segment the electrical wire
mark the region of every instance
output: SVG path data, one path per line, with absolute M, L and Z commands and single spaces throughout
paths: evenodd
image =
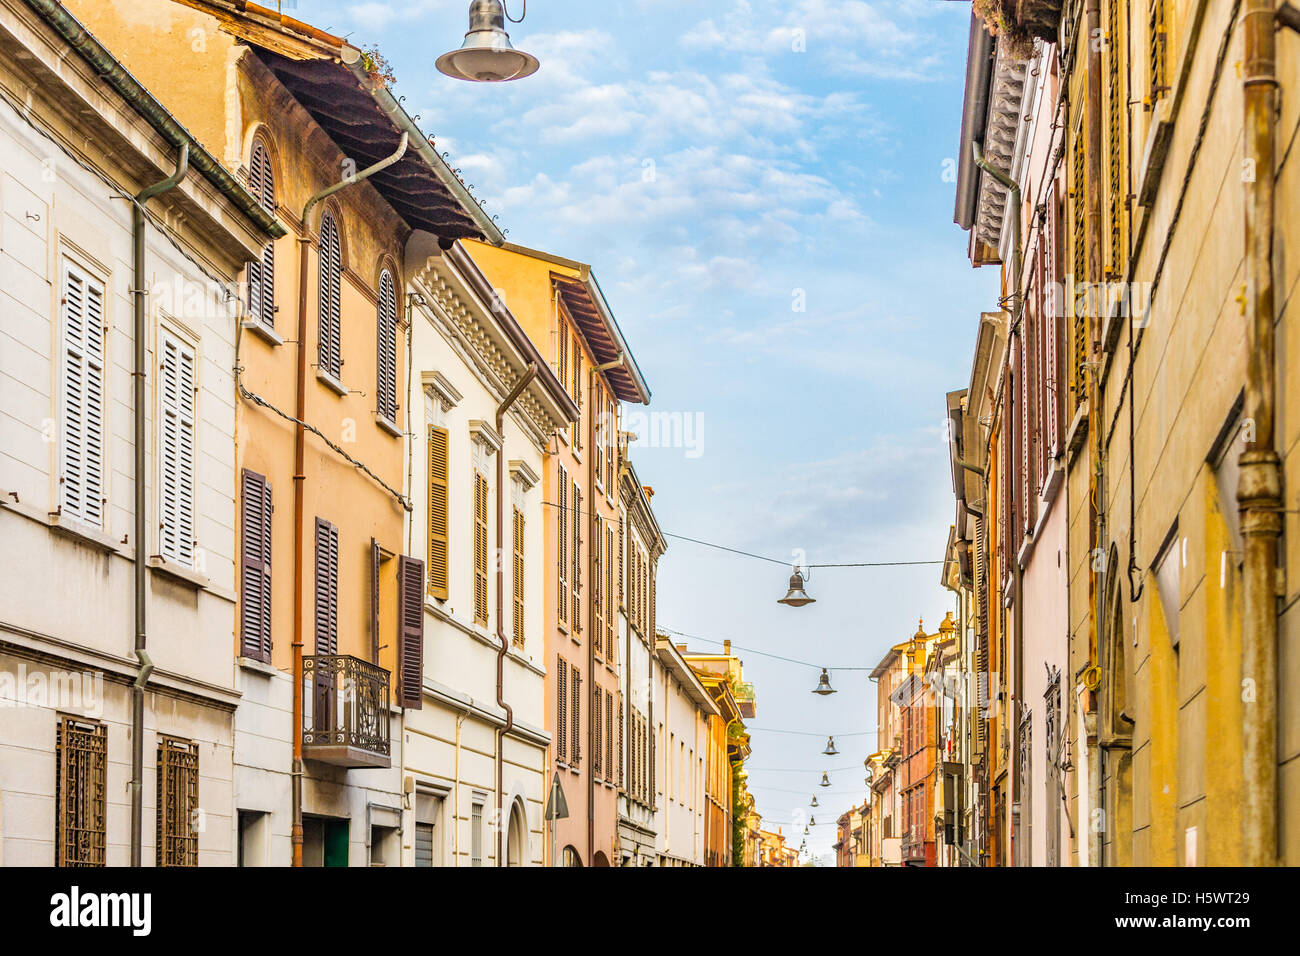
M 743 646 L 733 643 L 706 638 L 660 625 L 657 629 L 665 633 L 689 639 L 720 646 L 729 643 L 732 649 L 770 658 L 802 666 L 806 666 L 816 670 L 839 671 L 873 671 L 873 667 L 857 666 L 830 667 L 820 664 L 814 664 L 808 661 L 799 660 Z
M 860 736 L 867 736 L 877 732 L 874 728 L 869 730 L 844 733 L 837 733 L 825 734 L 818 732 L 787 729 L 756 727 L 746 727 L 746 732 L 750 733 L 761 732 L 803 735 L 818 737 L 827 736 L 838 738 L 844 738 Z

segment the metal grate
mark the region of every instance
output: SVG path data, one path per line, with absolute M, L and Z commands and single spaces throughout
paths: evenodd
M 156 783 L 157 867 L 197 867 L 198 761 L 198 744 L 190 741 L 164 736 L 159 739 Z
M 56 865 L 62 867 L 104 866 L 106 837 L 106 761 L 107 727 L 102 723 L 61 715 L 56 734 Z

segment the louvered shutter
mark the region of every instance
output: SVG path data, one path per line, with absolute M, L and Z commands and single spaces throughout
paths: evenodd
M 598 687 L 594 687 L 592 714 L 594 745 L 592 757 L 592 773 L 599 779 L 602 775 L 603 740 L 602 735 L 602 696 Z
M 1063 399 L 1061 392 L 1061 341 L 1064 313 L 1063 283 L 1060 234 L 1061 226 L 1061 205 L 1053 199 L 1048 203 L 1047 226 L 1047 263 L 1052 291 L 1048 301 L 1045 343 L 1046 349 L 1047 441 L 1053 458 L 1061 452 Z
M 621 791 L 625 786 L 625 704 L 623 695 L 620 691 L 618 700 L 617 751 L 618 768 L 617 773 L 617 784 Z
M 436 599 L 446 601 L 449 596 L 448 565 L 449 559 L 448 507 L 449 489 L 449 434 L 446 429 L 429 425 L 428 434 L 429 513 L 428 542 L 428 592 Z
M 625 579 L 624 555 L 625 549 L 625 520 L 623 514 L 620 510 L 618 525 L 618 565 L 617 569 L 618 583 L 618 600 L 620 605 L 624 605 L 626 588 Z
M 613 528 L 607 526 L 605 536 L 605 582 L 604 587 L 606 642 L 611 665 L 615 667 L 618 656 L 617 640 L 616 611 L 614 596 L 614 563 L 615 537 Z
M 615 731 L 614 698 L 611 692 L 605 691 L 605 747 L 607 751 L 605 777 L 610 783 L 617 783 L 618 774 L 614 765 L 615 758 Z
M 522 647 L 525 642 L 525 612 L 524 608 L 525 588 L 525 567 L 524 556 L 525 534 L 525 520 L 522 512 L 517 507 L 513 511 L 513 558 L 512 575 L 513 597 L 513 634 L 515 645 Z
M 271 585 L 272 501 L 271 488 L 263 475 L 243 469 L 241 485 L 241 583 L 239 598 L 241 626 L 241 656 L 269 663 L 271 659 Z
M 169 334 L 163 333 L 160 344 L 161 355 L 159 383 L 161 392 L 160 411 L 160 550 L 164 556 L 185 566 L 192 566 L 194 554 L 195 406 L 195 355 L 192 349 Z
M 423 696 L 423 666 L 424 590 L 425 571 L 423 561 L 400 554 L 398 561 L 398 592 L 400 703 L 403 708 L 421 709 Z
M 557 542 L 558 592 L 557 615 L 561 623 L 567 622 L 569 615 L 568 554 L 568 482 L 567 473 L 563 466 L 557 466 L 558 501 L 557 506 Z
M 567 689 L 568 681 L 568 665 L 562 656 L 557 655 L 557 663 L 555 675 L 556 701 L 555 730 L 556 755 L 557 761 L 568 762 L 568 693 Z
M 572 761 L 575 765 L 579 764 L 582 752 L 581 735 L 582 694 L 581 689 L 583 678 L 576 665 L 572 667 L 571 700 L 571 745 Z
M 315 523 L 314 603 L 315 607 L 315 652 L 317 656 L 337 654 L 338 589 L 338 530 L 334 525 L 318 517 Z
M 377 365 L 378 414 L 394 424 L 397 419 L 397 310 L 395 286 L 392 275 L 387 269 L 381 273 L 379 287 Z
M 604 613 L 603 596 L 601 592 L 602 578 L 601 555 L 603 536 L 603 526 L 602 519 L 598 514 L 595 518 L 595 531 L 593 544 L 593 554 L 594 570 L 592 586 L 592 638 L 594 649 L 597 654 L 607 653 L 605 646 Z
M 251 261 L 247 268 L 249 308 L 252 317 L 270 327 L 274 326 L 275 307 L 274 300 L 274 241 L 268 241 L 264 246 L 260 260 Z M 276 211 L 274 177 L 267 149 L 261 141 L 255 141 L 250 158 L 249 173 L 249 192 L 254 196 L 265 211 L 274 215 Z
M 575 480 L 572 487 L 573 511 L 572 544 L 572 626 L 575 633 L 582 631 L 581 600 L 580 596 L 581 580 L 581 530 L 583 522 L 583 500 L 581 492 Z
M 319 367 L 337 380 L 341 374 L 340 310 L 341 262 L 341 249 L 338 229 L 333 215 L 327 211 L 322 218 L 319 243 Z
M 63 264 L 62 310 L 63 324 L 63 395 L 61 505 L 63 512 L 99 528 L 103 527 L 105 498 L 104 458 L 105 354 L 104 285 L 69 260 Z
M 487 571 L 487 482 L 484 476 L 475 471 L 474 485 L 474 589 L 475 621 L 486 624 L 488 619 Z

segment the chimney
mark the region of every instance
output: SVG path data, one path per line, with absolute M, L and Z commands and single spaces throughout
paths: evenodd
M 731 657 L 731 642 L 729 639 L 723 641 L 724 656 Z

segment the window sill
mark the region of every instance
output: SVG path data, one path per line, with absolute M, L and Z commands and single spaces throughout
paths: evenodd
M 404 437 L 403 431 L 393 422 L 383 415 L 375 413 L 375 421 L 379 428 L 396 438 L 400 438 Z
M 211 590 L 211 582 L 209 578 L 191 569 L 158 555 L 149 557 L 148 566 L 155 572 L 198 590 Z
M 58 513 L 50 513 L 46 522 L 53 533 L 69 538 L 77 542 L 94 548 L 106 554 L 119 553 L 129 557 L 131 553 L 125 550 L 126 546 L 101 530 L 71 517 L 65 517 Z
M 271 327 L 256 319 L 245 319 L 241 324 L 244 329 L 255 334 L 273 347 L 278 347 L 284 344 L 283 338 Z
M 318 368 L 316 372 L 316 379 L 341 397 L 346 397 L 349 393 L 349 389 L 338 379 L 326 371 Z
M 265 662 L 254 658 L 245 657 L 241 656 L 236 659 L 237 665 L 242 669 L 258 673 L 268 677 L 277 677 L 281 676 L 281 672 L 271 664 Z

